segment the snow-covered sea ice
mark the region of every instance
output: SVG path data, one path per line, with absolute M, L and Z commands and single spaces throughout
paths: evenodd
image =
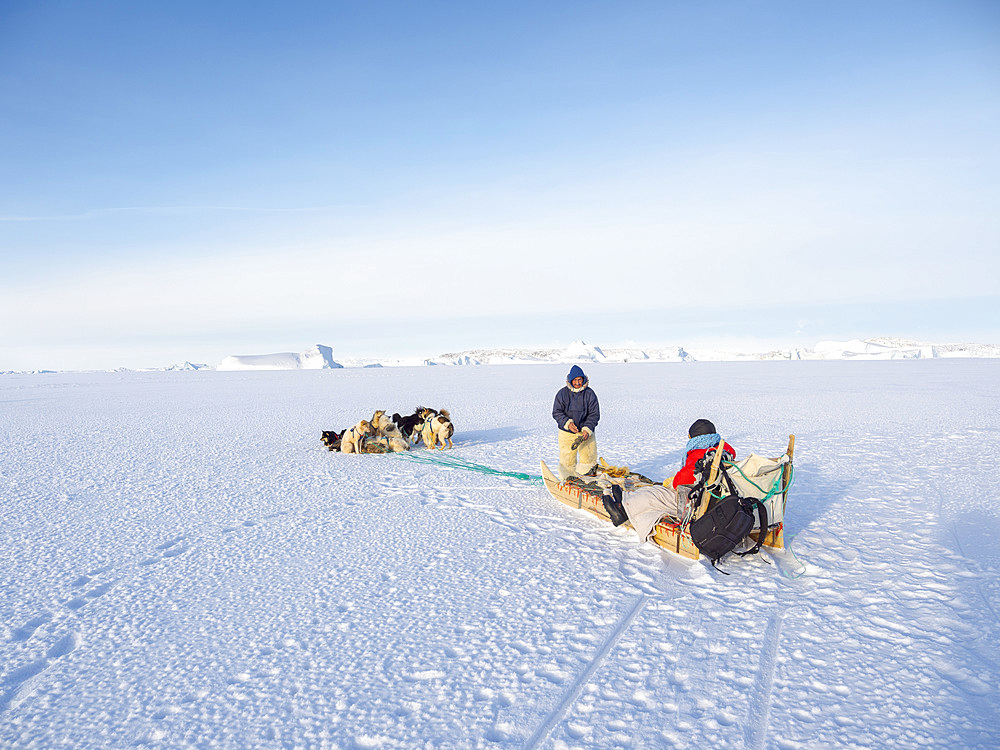
M 320 430 L 347 427 L 378 409 L 407 413 L 418 404 L 448 408 L 456 424 L 454 456 L 503 470 L 538 474 L 538 461 L 556 458 L 552 398 L 566 375 L 564 364 L 235 372 L 208 371 L 3 375 L 0 383 L 0 747 L 70 747 L 633 748 L 997 747 L 1000 743 L 1000 510 L 995 466 L 1000 458 L 1000 381 L 997 360 L 591 364 L 587 370 L 601 403 L 600 456 L 664 479 L 677 468 L 689 423 L 710 417 L 737 451 L 779 455 L 792 432 L 797 436 L 796 469 L 786 520 L 790 549 L 724 563 L 728 576 L 636 541 L 633 533 L 557 503 L 538 484 L 386 455 L 340 455 L 323 449 Z

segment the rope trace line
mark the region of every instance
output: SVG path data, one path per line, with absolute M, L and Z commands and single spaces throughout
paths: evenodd
M 521 472 L 504 471 L 470 461 L 457 456 L 431 455 L 424 453 L 415 453 L 401 452 L 389 454 L 397 458 L 418 463 L 428 463 L 450 468 L 477 472 L 485 475 L 509 477 L 534 484 L 543 485 L 542 476 Z

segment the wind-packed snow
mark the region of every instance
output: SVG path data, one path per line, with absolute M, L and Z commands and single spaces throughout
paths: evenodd
M 887 362 L 790 362 L 584 365 L 603 406 L 597 437 L 601 457 L 662 479 L 678 467 L 689 423 L 708 416 L 741 454 L 780 455 L 791 432 L 797 436 L 796 475 L 785 519 L 792 549 L 723 562 L 727 575 L 636 541 L 633 533 L 556 502 L 537 484 L 388 455 L 344 455 L 324 450 L 319 431 L 348 426 L 378 409 L 408 413 L 419 403 L 450 410 L 456 426 L 454 457 L 506 471 L 538 473 L 538 460 L 557 461 L 551 399 L 566 377 L 566 365 L 384 368 L 283 372 L 186 372 L 8 375 L 0 378 L 0 741 L 3 748 L 644 748 L 994 748 L 1000 745 L 1000 408 L 1000 368 L 995 360 L 930 359 Z

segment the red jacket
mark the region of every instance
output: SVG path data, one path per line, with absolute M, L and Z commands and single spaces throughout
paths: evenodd
M 696 483 L 695 468 L 697 461 L 703 457 L 708 451 L 715 450 L 716 446 L 702 449 L 693 449 L 686 454 L 685 462 L 683 466 L 674 477 L 671 485 L 675 488 L 681 485 L 691 485 Z M 724 443 L 724 451 L 732 456 L 731 460 L 735 459 L 736 453 L 734 448 L 727 443 Z

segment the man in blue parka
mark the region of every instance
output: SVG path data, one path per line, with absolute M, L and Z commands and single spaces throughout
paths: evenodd
M 558 426 L 559 457 L 559 472 L 561 480 L 573 475 L 590 475 L 597 463 L 597 448 L 594 433 L 600 417 L 599 403 L 596 394 L 589 386 L 589 381 L 581 367 L 574 365 L 568 374 L 566 385 L 558 391 L 555 397 L 552 414 Z

